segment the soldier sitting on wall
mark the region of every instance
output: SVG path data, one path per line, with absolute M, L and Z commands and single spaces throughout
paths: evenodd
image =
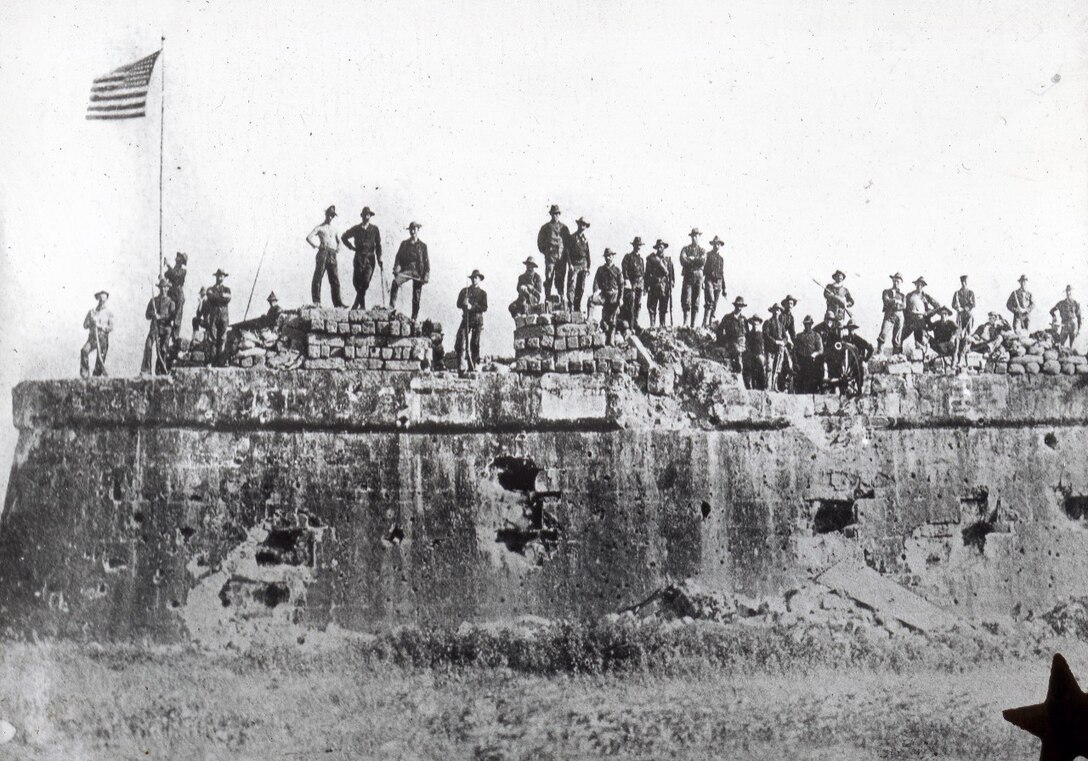
M 542 293 L 542 280 L 536 271 L 538 264 L 530 257 L 524 260 L 525 272 L 518 276 L 517 283 L 517 298 L 509 306 L 509 311 L 512 316 L 523 315 L 529 312 L 529 307 L 541 303 Z

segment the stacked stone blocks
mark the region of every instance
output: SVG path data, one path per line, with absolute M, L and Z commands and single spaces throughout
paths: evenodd
M 515 352 L 515 369 L 522 373 L 535 374 L 552 372 L 571 373 L 627 374 L 635 377 L 641 373 L 636 351 L 616 333 L 612 342 L 620 341 L 620 345 L 609 345 L 605 332 L 598 322 L 587 319 L 585 312 L 567 311 L 554 304 L 545 303 L 531 306 L 527 314 L 515 316 L 514 348 Z

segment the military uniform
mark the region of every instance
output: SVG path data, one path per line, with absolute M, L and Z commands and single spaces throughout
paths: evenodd
M 637 250 L 633 250 L 624 256 L 621 267 L 624 282 L 623 307 L 623 317 L 628 323 L 628 327 L 632 330 L 639 330 L 638 317 L 641 310 L 645 271 L 645 262 Z
M 365 224 L 359 223 L 350 228 L 340 237 L 345 246 L 354 252 L 353 263 L 353 285 L 356 295 L 352 309 L 366 309 L 365 296 L 371 282 L 375 268 L 381 265 L 382 249 L 380 232 L 378 227 L 369 223 Z
M 607 340 L 611 343 L 612 336 L 616 325 L 616 316 L 620 305 L 621 295 L 623 288 L 623 279 L 620 269 L 613 264 L 606 262 L 598 267 L 594 278 L 593 289 L 594 293 L 598 294 L 602 305 L 601 324 L 605 331 Z
M 806 325 L 804 330 L 796 337 L 794 346 L 795 350 L 797 367 L 796 388 L 798 393 L 819 393 L 823 378 L 823 363 L 824 341 L 820 334 Z
M 834 312 L 836 324 L 845 324 L 846 314 L 848 309 L 853 307 L 855 302 L 848 289 L 840 283 L 830 283 L 825 286 L 824 293 L 827 311 Z
M 590 248 L 584 230 L 576 233 L 570 240 L 570 244 L 567 250 L 567 272 L 566 295 L 569 306 L 574 311 L 581 311 L 586 278 L 590 267 Z
M 742 363 L 742 379 L 746 388 L 753 390 L 767 390 L 767 383 L 765 341 L 765 323 L 762 329 L 757 326 L 758 322 L 750 322 L 746 337 L 745 346 Z
M 957 327 L 964 331 L 968 332 L 972 330 L 974 322 L 973 311 L 976 306 L 976 300 L 974 292 L 965 285 L 954 293 L 952 301 L 952 308 L 956 313 L 956 323 Z
M 779 310 L 774 310 L 771 316 L 763 325 L 762 331 L 765 345 L 767 361 L 769 365 L 768 382 L 772 390 L 778 390 L 781 373 L 788 366 L 789 358 L 787 345 L 788 341 L 788 336 Z
M 414 242 L 410 237 L 401 243 L 394 261 L 394 275 L 390 290 L 390 306 L 395 308 L 397 294 L 401 285 L 409 280 L 413 280 L 412 307 L 411 318 L 416 321 L 419 312 L 422 287 L 429 279 L 429 257 L 427 245 L 417 238 Z
M 567 249 L 571 235 L 568 227 L 556 218 L 544 224 L 538 232 L 538 250 L 544 258 L 545 264 L 544 289 L 546 299 L 551 296 L 553 283 L 558 294 L 561 298 L 564 294 L 564 284 L 565 268 L 560 264 L 565 261 Z
M 706 259 L 703 269 L 703 282 L 704 304 L 703 327 L 712 327 L 719 298 L 724 295 L 724 260 L 717 248 L 713 247 L 706 255 Z
M 175 302 L 168 296 L 164 294 L 151 298 L 145 310 L 145 319 L 150 320 L 149 331 L 146 341 L 141 367 L 141 373 L 168 374 L 171 368 L 171 340 L 175 329 L 177 312 Z
M 207 288 L 203 310 L 208 322 L 208 343 L 211 350 L 211 358 L 217 366 L 222 366 L 226 364 L 226 338 L 229 327 L 229 305 L 231 298 L 230 288 L 222 284 L 217 284 Z
M 903 330 L 903 341 L 907 336 L 912 336 L 917 346 L 922 346 L 925 339 L 925 332 L 928 326 L 927 321 L 927 315 L 940 308 L 936 301 L 928 294 L 923 291 L 915 290 L 907 294 L 905 298 L 906 302 L 905 315 Z
M 675 273 L 672 261 L 662 252 L 656 251 L 645 259 L 645 282 L 647 290 L 647 306 L 651 328 L 656 322 L 664 327 L 666 323 L 670 296 L 674 285 Z
M 311 286 L 312 303 L 321 304 L 321 285 L 327 271 L 332 300 L 335 307 L 343 307 L 340 290 L 337 263 L 337 256 L 341 239 L 330 220 L 316 226 L 306 238 L 309 243 L 317 249 L 315 256 L 315 269 Z
M 85 379 L 91 377 L 90 362 L 90 353 L 95 352 L 95 364 L 93 373 L 95 377 L 108 376 L 105 365 L 106 360 L 109 350 L 109 338 L 114 326 L 114 319 L 112 311 L 107 307 L 96 307 L 88 311 L 83 324 L 84 329 L 88 330 L 88 337 L 80 352 L 80 376 Z
M 529 307 L 540 303 L 542 294 L 542 280 L 534 268 L 530 271 L 525 272 L 518 276 L 517 283 L 517 298 L 510 304 L 509 309 L 512 316 L 527 314 Z
M 906 296 L 896 285 L 882 291 L 882 303 L 883 315 L 881 327 L 877 343 L 877 352 L 886 342 L 891 341 L 893 353 L 898 354 L 902 349 L 902 337 Z
M 1055 305 L 1050 311 L 1051 316 L 1058 315 L 1061 324 L 1057 339 L 1058 346 L 1068 343 L 1071 348 L 1080 331 L 1082 323 L 1080 304 L 1071 297 L 1067 297 Z
M 742 358 L 746 349 L 747 333 L 747 322 L 743 315 L 733 312 L 725 316 L 718 325 L 717 332 L 718 343 L 724 348 L 729 366 L 734 372 L 742 372 Z
M 455 341 L 455 350 L 458 356 L 460 369 L 472 371 L 480 364 L 480 337 L 483 327 L 483 314 L 488 310 L 487 293 L 475 283 L 462 289 L 459 293 L 456 304 L 462 312 L 462 320 Z
M 706 264 L 707 257 L 705 249 L 694 242 L 682 248 L 679 259 L 682 273 L 682 280 L 681 303 L 685 325 L 689 324 L 688 316 L 690 311 L 690 326 L 694 328 L 699 306 L 700 297 L 703 286 L 704 268 Z
M 1012 328 L 1016 330 L 1022 329 L 1026 331 L 1029 330 L 1030 318 L 1030 314 L 1034 307 L 1032 294 L 1022 287 L 1011 293 L 1007 301 L 1007 307 L 1009 311 L 1013 313 Z
M 183 316 L 185 301 L 184 288 L 187 272 L 184 259 L 165 269 L 163 276 L 169 283 L 169 287 L 166 293 L 175 304 L 175 316 L 173 328 L 173 336 L 175 340 L 179 337 Z

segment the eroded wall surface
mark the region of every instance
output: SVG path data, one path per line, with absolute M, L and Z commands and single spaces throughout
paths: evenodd
M 15 415 L 21 436 L 0 526 L 0 626 L 7 635 L 172 641 L 221 639 L 241 624 L 275 634 L 330 626 L 365 632 L 400 623 L 456 624 L 522 616 L 594 616 L 633 605 L 669 581 L 696 576 L 705 584 L 754 596 L 779 594 L 844 559 L 865 563 L 945 609 L 971 620 L 1026 616 L 1088 591 L 1088 405 L 1077 377 L 885 378 L 862 400 L 784 396 L 720 387 L 710 407 L 682 398 L 650 399 L 626 377 L 484 375 L 476 378 L 375 374 L 200 371 L 169 379 L 26 383 L 15 389 Z

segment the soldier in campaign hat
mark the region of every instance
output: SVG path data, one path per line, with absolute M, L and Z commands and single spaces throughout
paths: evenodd
M 167 294 L 175 304 L 175 317 L 173 329 L 173 339 L 175 343 L 179 336 L 185 303 L 184 286 L 187 273 L 186 269 L 188 258 L 187 254 L 180 251 L 176 253 L 174 266 L 166 266 L 163 275 L 169 283 Z M 162 263 L 166 264 L 165 258 Z
M 842 284 L 847 275 L 841 270 L 836 270 L 832 276 L 833 282 L 826 285 L 824 289 L 824 295 L 827 311 L 834 313 L 834 321 L 837 327 L 844 324 L 850 310 L 854 305 L 854 300 L 848 289 Z
M 324 222 L 316 226 L 306 237 L 307 243 L 316 250 L 315 261 L 315 268 L 311 286 L 312 303 L 321 304 L 321 285 L 327 271 L 328 277 L 334 307 L 344 307 L 341 298 L 337 264 L 337 254 L 340 247 L 341 239 L 331 222 L 338 215 L 334 205 L 330 205 L 324 212 L 325 217 Z
M 381 235 L 378 227 L 370 222 L 375 213 L 369 206 L 364 206 L 360 214 L 361 221 L 347 230 L 341 237 L 343 244 L 354 253 L 353 262 L 353 285 L 356 295 L 351 309 L 366 309 L 366 295 L 376 267 L 383 268 Z
M 725 243 L 716 235 L 710 242 L 711 250 L 707 253 L 702 272 L 703 282 L 704 309 L 702 327 L 712 329 L 716 318 L 716 308 L 720 297 L 724 296 L 724 260 L 719 250 Z
M 753 390 L 767 390 L 765 326 L 761 317 L 754 315 L 748 319 L 748 329 L 746 334 L 744 351 L 742 359 L 742 379 L 746 388 Z
M 1031 313 L 1034 308 L 1033 295 L 1026 290 L 1027 275 L 1021 275 L 1018 281 L 1020 286 L 1010 294 L 1006 306 L 1013 316 L 1012 325 L 1013 330 L 1029 331 Z
M 624 256 L 621 264 L 624 286 L 622 315 L 630 330 L 636 331 L 640 329 L 638 318 L 641 309 L 645 275 L 645 263 L 639 251 L 643 245 L 642 239 L 637 236 L 631 242 L 632 250 Z
M 903 279 L 902 273 L 891 274 L 892 287 L 884 290 L 882 294 L 882 307 L 883 317 L 875 351 L 879 353 L 886 342 L 891 342 L 893 355 L 902 352 L 902 333 L 906 300 L 906 296 L 900 289 Z
M 682 275 L 681 303 L 684 326 L 695 327 L 703 285 L 704 271 L 707 259 L 706 251 L 699 245 L 698 240 L 702 233 L 698 228 L 694 226 L 689 234 L 691 240 L 690 244 L 682 248 L 679 258 Z
M 429 280 L 429 255 L 427 245 L 419 239 L 418 232 L 422 225 L 414 221 L 408 226 L 409 238 L 401 242 L 394 262 L 393 279 L 390 289 L 390 306 L 395 309 L 398 291 L 402 284 L 412 280 L 412 296 L 411 319 L 418 320 L 422 288 Z
M 110 293 L 105 290 L 100 290 L 94 294 L 96 301 L 96 306 L 88 311 L 82 326 L 88 331 L 87 339 L 80 352 L 80 376 L 85 379 L 91 377 L 90 354 L 95 352 L 95 363 L 93 373 L 95 377 L 108 376 L 105 364 L 109 349 L 109 338 L 114 326 L 114 320 L 112 311 L 107 306 Z
M 471 284 L 460 291 L 457 300 L 457 307 L 462 313 L 462 319 L 455 341 L 455 349 L 461 371 L 474 371 L 480 364 L 480 337 L 483 327 L 483 315 L 488 309 L 487 294 L 479 285 L 485 278 L 477 268 L 469 276 Z
M 545 265 L 544 282 L 545 299 L 551 298 L 553 283 L 557 294 L 563 299 L 566 273 L 565 268 L 568 248 L 571 244 L 571 234 L 566 225 L 559 220 L 561 213 L 558 205 L 552 204 L 549 209 L 550 220 L 541 227 L 538 233 L 538 250 L 543 257 Z
M 665 252 L 669 244 L 658 238 L 653 247 L 654 253 L 647 257 L 645 264 L 645 283 L 647 291 L 647 303 L 650 325 L 660 324 L 664 328 L 675 280 L 675 272 L 672 261 Z
M 904 317 L 903 340 L 912 336 L 916 346 L 924 350 L 926 346 L 926 334 L 929 317 L 934 314 L 940 309 L 940 305 L 928 294 L 923 291 L 928 284 L 923 277 L 919 277 L 914 281 L 915 289 L 906 295 L 906 305 Z
M 603 254 L 605 261 L 596 271 L 593 283 L 593 292 L 589 301 L 600 303 L 602 307 L 601 320 L 601 325 L 605 332 L 607 343 L 611 345 L 616 325 L 616 320 L 621 301 L 623 289 L 623 278 L 620 268 L 614 264 L 615 252 L 605 247 Z
M 742 372 L 742 360 L 746 345 L 747 331 L 747 322 L 743 314 L 743 309 L 747 306 L 742 296 L 738 296 L 733 303 L 734 311 L 724 316 L 717 328 L 717 340 L 725 351 L 725 356 L 728 366 L 735 372 Z
M 517 297 L 509 306 L 509 310 L 512 316 L 525 314 L 529 311 L 529 307 L 540 303 L 542 296 L 542 281 L 536 270 L 538 265 L 532 257 L 528 257 L 524 262 L 525 270 L 517 279 Z
M 150 299 L 145 311 L 145 317 L 150 323 L 141 366 L 141 374 L 169 374 L 171 367 L 171 345 L 176 315 L 176 307 L 173 300 L 166 294 L 171 282 L 164 277 L 160 277 L 157 284 L 159 294 Z
M 569 239 L 563 267 L 566 271 L 566 280 L 565 291 L 568 308 L 572 311 L 581 311 L 586 279 L 591 265 L 590 247 L 585 232 L 590 226 L 590 222 L 581 217 L 576 220 L 577 230 Z
M 207 343 L 210 348 L 210 360 L 217 366 L 225 366 L 227 361 L 226 344 L 226 338 L 230 323 L 229 318 L 229 305 L 231 298 L 231 289 L 224 284 L 224 279 L 229 275 L 220 268 L 214 273 L 215 284 L 206 289 L 204 302 L 202 310 L 208 325 Z
M 796 393 L 810 394 L 819 392 L 823 381 L 824 341 L 820 333 L 813 328 L 814 320 L 809 314 L 803 320 L 803 331 L 796 336 L 794 347 L 797 371 L 795 382 Z

